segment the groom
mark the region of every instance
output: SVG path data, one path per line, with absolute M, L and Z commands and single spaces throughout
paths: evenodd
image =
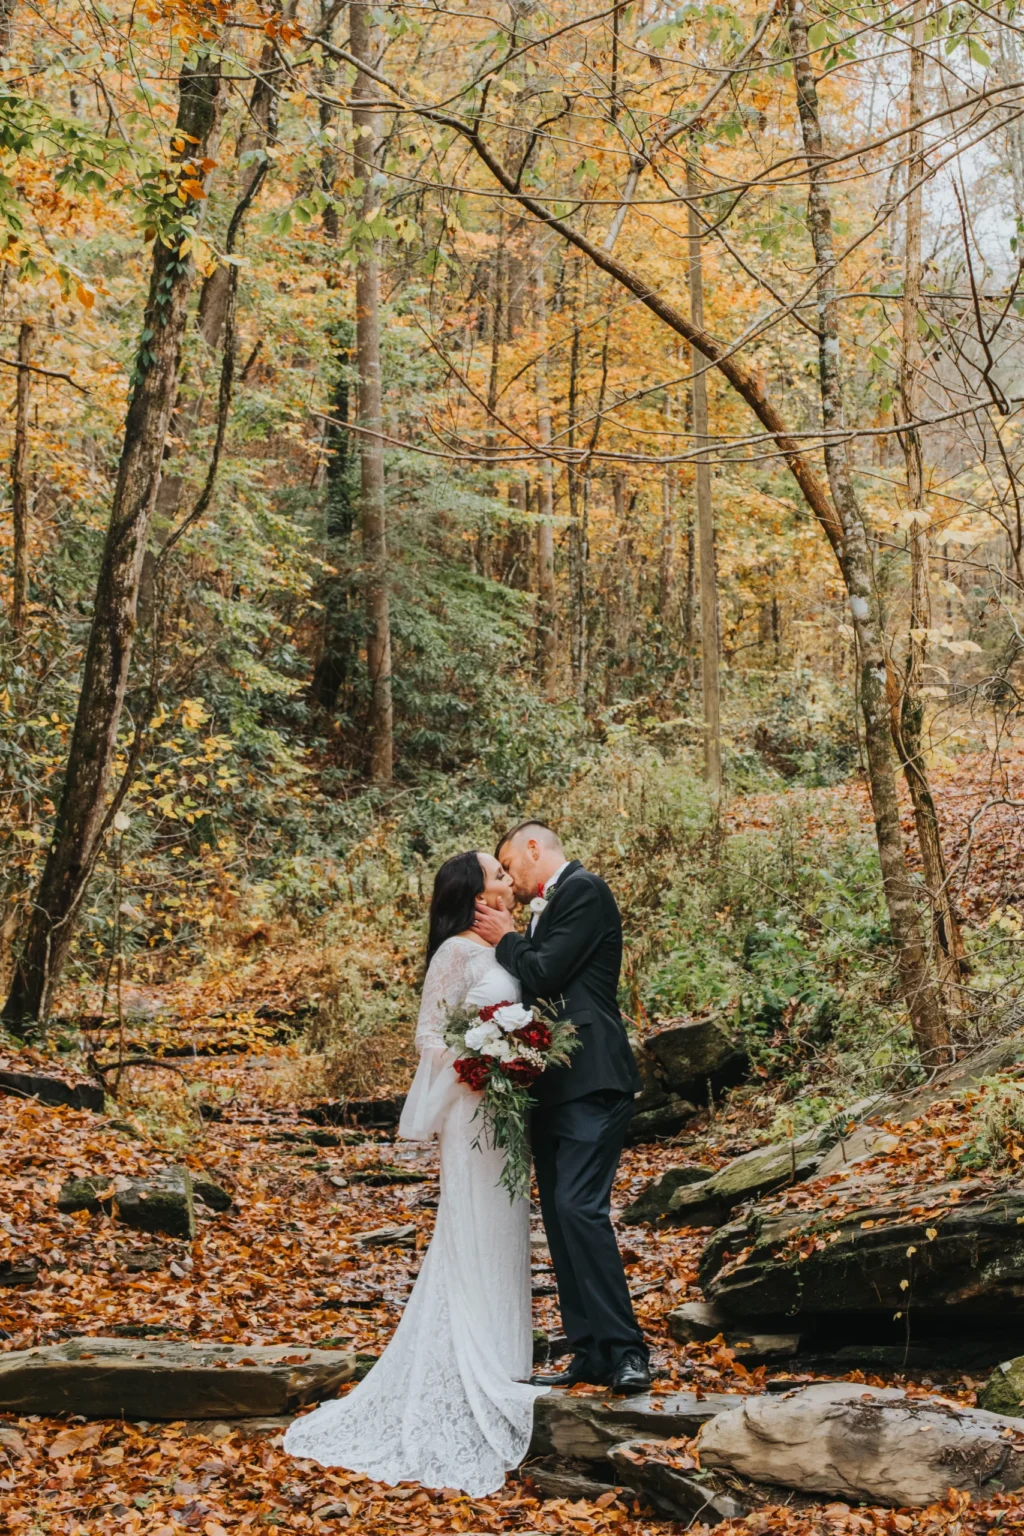
M 575 1025 L 581 1043 L 566 1067 L 550 1067 L 534 1085 L 537 1106 L 532 1117 L 533 1155 L 544 1222 L 556 1275 L 563 1325 L 574 1355 L 567 1372 L 534 1380 L 567 1388 L 579 1382 L 609 1385 L 619 1393 L 645 1392 L 651 1385 L 647 1350 L 634 1315 L 610 1217 L 611 1190 L 636 1095 L 642 1086 L 616 1001 L 622 950 L 622 923 L 614 898 L 603 881 L 566 857 L 556 832 L 540 822 L 527 822 L 505 835 L 495 855 L 512 880 L 517 900 L 534 912 L 526 936 L 516 933 L 511 914 L 477 902 L 475 933 L 496 948 L 496 959 L 520 981 L 524 1004 L 539 1002 Z

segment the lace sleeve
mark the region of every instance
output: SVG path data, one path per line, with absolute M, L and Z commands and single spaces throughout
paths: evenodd
M 416 1044 L 420 1054 L 419 1064 L 403 1108 L 398 1129 L 404 1139 L 423 1141 L 439 1132 L 454 1097 L 462 1090 L 452 1065 L 457 1053 L 445 1045 L 442 1031 L 447 1010 L 456 1006 L 464 1000 L 472 981 L 472 966 L 463 947 L 445 943 L 434 955 L 425 978 L 416 1033 Z
M 416 1032 L 416 1044 L 419 1051 L 429 1048 L 445 1050 L 442 1031 L 447 1011 L 463 1002 L 472 983 L 472 978 L 465 954 L 453 944 L 444 944 L 432 959 L 425 978 Z

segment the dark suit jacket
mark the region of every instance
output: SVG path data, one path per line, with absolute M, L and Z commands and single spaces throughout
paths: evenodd
M 521 984 L 524 1004 L 543 1003 L 559 1018 L 568 1018 L 576 1026 L 581 1044 L 573 1054 L 569 1066 L 549 1068 L 534 1085 L 533 1095 L 541 1108 L 567 1102 L 599 1090 L 617 1090 L 631 1095 L 643 1087 L 616 1002 L 622 953 L 622 927 L 617 905 L 606 883 L 573 860 L 559 878 L 530 937 L 516 933 L 503 936 L 496 949 L 496 958 Z

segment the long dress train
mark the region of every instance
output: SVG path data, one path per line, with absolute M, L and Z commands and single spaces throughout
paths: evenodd
M 493 951 L 470 940 L 454 937 L 436 952 L 426 977 L 417 1031 L 420 1063 L 402 1115 L 398 1134 L 417 1141 L 437 1133 L 440 1145 L 440 1195 L 435 1228 L 418 1277 L 395 1334 L 374 1369 L 346 1397 L 326 1403 L 291 1425 L 284 1440 L 287 1453 L 355 1471 L 390 1485 L 414 1480 L 428 1487 L 452 1487 L 480 1497 L 500 1489 L 507 1471 L 521 1463 L 531 1440 L 534 1401 L 545 1389 L 528 1385 L 532 1356 L 528 1201 L 511 1202 L 499 1183 L 503 1154 L 485 1146 L 473 1147 L 482 1123 L 474 1118 L 480 1097 L 459 1083 L 439 1029 L 447 1007 L 519 1000 L 518 983 L 495 961 Z

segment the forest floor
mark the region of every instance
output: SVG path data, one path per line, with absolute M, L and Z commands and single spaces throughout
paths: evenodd
M 33 1255 L 42 1265 L 39 1283 L 0 1291 L 5 1351 L 79 1335 L 139 1334 L 217 1342 L 321 1344 L 377 1354 L 392 1333 L 430 1237 L 437 1194 L 435 1154 L 373 1133 L 360 1143 L 310 1153 L 298 1104 L 281 1101 L 293 1085 L 293 1049 L 181 1064 L 182 1073 L 219 1097 L 220 1118 L 204 1123 L 202 1142 L 184 1155 L 232 1192 L 233 1210 L 202 1219 L 194 1242 L 134 1233 L 108 1217 L 58 1214 L 55 1197 L 68 1176 L 144 1173 L 181 1156 L 101 1116 L 10 1097 L 0 1099 L 6 1199 L 3 1226 L 9 1256 Z M 638 1508 L 629 1492 L 597 1503 L 545 1498 L 531 1485 L 529 1464 L 495 1497 L 481 1500 L 409 1486 L 391 1489 L 284 1457 L 280 1435 L 190 1425 L 17 1418 L 0 1431 L 0 1527 L 20 1536 L 205 1533 L 354 1530 L 372 1536 L 394 1533 L 526 1531 L 661 1536 L 684 1529 Z M 707 1231 L 628 1227 L 619 1234 L 636 1309 L 653 1349 L 660 1390 L 751 1392 L 785 1372 L 748 1371 L 721 1342 L 680 1347 L 667 1337 L 665 1314 L 685 1300 L 700 1298 L 695 1268 Z M 836 1502 L 793 1510 L 780 1492 L 778 1504 L 715 1528 L 719 1533 L 960 1532 L 1024 1529 L 1024 1499 L 1008 1496 L 973 1505 L 963 1494 L 926 1511 L 854 1510 Z M 619 1210 L 656 1171 L 685 1158 L 717 1163 L 751 1146 L 750 1132 L 727 1109 L 687 1133 L 681 1143 L 627 1150 L 614 1195 Z M 357 1232 L 412 1224 L 416 1246 L 363 1249 L 351 1241 Z M 916 1389 L 972 1401 L 978 1382 L 967 1376 L 912 1376 Z M 546 1293 L 535 1298 L 535 1326 L 557 1334 L 556 1301 Z M 418 1183 L 369 1185 L 360 1179 L 397 1168 L 423 1175 Z M 538 1290 L 550 1292 L 550 1273 L 534 1272 Z M 881 1381 L 855 1373 L 845 1379 Z
M 280 954 L 269 948 L 156 1002 L 173 1003 L 137 1043 L 153 1050 L 173 1037 L 198 1053 L 134 1073 L 122 1119 L 0 1096 L 4 1191 L 0 1260 L 32 1257 L 40 1264 L 37 1284 L 0 1287 L 0 1348 L 7 1351 L 82 1335 L 153 1336 L 243 1344 L 292 1343 L 379 1353 L 394 1330 L 430 1237 L 437 1197 L 436 1154 L 372 1132 L 350 1146 L 309 1148 L 308 1064 L 297 1045 L 277 1043 L 274 1013 L 300 1002 L 317 970 L 313 950 Z M 391 1489 L 284 1457 L 280 1433 L 172 1424 L 10 1418 L 0 1422 L 0 1529 L 22 1536 L 160 1536 L 349 1531 L 375 1536 L 397 1533 L 520 1531 L 662 1536 L 687 1529 L 650 1514 L 627 1492 L 593 1502 L 543 1497 L 531 1482 L 529 1463 L 494 1497 L 477 1501 L 449 1490 Z M 696 1263 L 709 1231 L 629 1226 L 618 1233 L 637 1312 L 653 1350 L 659 1390 L 756 1392 L 785 1370 L 747 1369 L 721 1341 L 680 1346 L 667 1335 L 666 1316 L 683 1301 L 700 1299 Z M 1016 749 L 1007 761 L 976 752 L 937 773 L 944 804 L 957 803 L 951 856 L 964 864 L 964 901 L 982 921 L 1018 890 L 1022 842 L 1014 802 L 1024 760 Z M 229 1213 L 203 1216 L 194 1242 L 135 1233 L 107 1216 L 60 1215 L 56 1196 L 68 1177 L 140 1174 L 182 1160 L 216 1178 L 234 1197 Z M 793 1509 L 782 1490 L 777 1503 L 715 1528 L 718 1535 L 918 1532 L 973 1536 L 996 1529 L 1024 1531 L 1024 1497 L 1009 1495 L 979 1503 L 962 1494 L 923 1511 L 852 1508 L 837 1502 Z M 683 1160 L 718 1165 L 763 1140 L 772 1113 L 741 1093 L 671 1142 L 629 1149 L 613 1195 L 618 1213 L 656 1173 Z M 972 1401 L 981 1382 L 964 1374 L 847 1376 Z M 782 796 L 746 795 L 729 809 L 730 828 L 772 826 Z M 864 788 L 854 783 L 819 791 L 823 833 L 840 801 L 871 820 Z M 535 1325 L 552 1335 L 560 1331 L 549 1271 L 535 1270 Z M 415 1246 L 359 1247 L 353 1235 L 383 1226 L 415 1226 Z M 55 1058 L 19 1051 L 0 1065 L 53 1073 Z M 892 1185 L 916 1179 L 904 1145 L 891 1158 Z M 920 1138 L 921 1177 L 947 1150 Z M 396 1169 L 420 1176 L 417 1182 L 381 1183 Z

